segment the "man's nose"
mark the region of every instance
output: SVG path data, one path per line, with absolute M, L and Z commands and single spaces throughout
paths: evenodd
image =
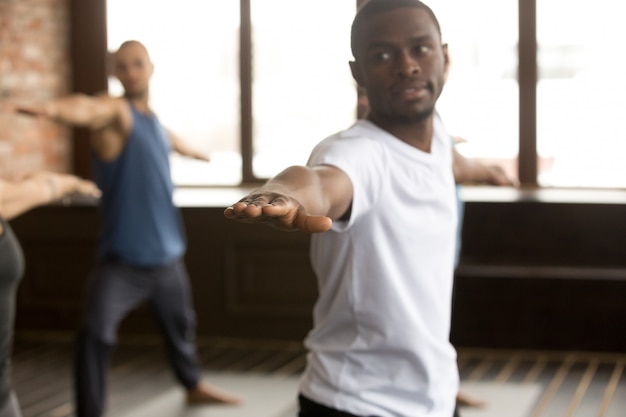
M 418 60 L 408 51 L 405 51 L 398 55 L 397 62 L 397 75 L 403 77 L 409 77 L 418 74 L 421 70 Z

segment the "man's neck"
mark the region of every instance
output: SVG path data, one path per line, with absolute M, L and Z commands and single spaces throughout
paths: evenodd
M 370 115 L 369 120 L 384 130 L 406 143 L 424 152 L 430 153 L 434 128 L 433 125 L 433 117 L 431 116 L 424 120 L 415 122 L 399 123 L 392 123 L 377 119 L 377 118 Z
M 143 94 L 139 94 L 133 95 L 125 94 L 125 96 L 132 104 L 134 108 L 141 112 L 147 114 L 152 112 L 149 105 L 149 96 L 147 92 Z
M 150 108 L 149 107 L 147 102 L 140 101 L 140 102 L 132 100 L 131 99 L 134 108 L 138 111 L 145 114 L 151 114 L 152 112 Z

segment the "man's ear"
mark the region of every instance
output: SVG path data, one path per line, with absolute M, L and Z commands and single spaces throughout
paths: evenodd
M 442 45 L 442 51 L 444 58 L 444 83 L 447 82 L 448 76 L 449 76 L 450 66 L 450 59 L 448 49 L 448 45 L 447 43 Z
M 358 65 L 355 61 L 349 61 L 349 63 L 352 75 L 354 79 L 360 87 L 366 88 L 365 87 L 362 77 L 359 70 Z

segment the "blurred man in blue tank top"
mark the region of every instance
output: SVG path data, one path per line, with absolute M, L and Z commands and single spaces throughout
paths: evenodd
M 185 156 L 208 161 L 208 156 L 189 147 L 177 136 L 163 127 L 149 105 L 149 83 L 154 69 L 147 50 L 139 41 L 126 41 L 114 55 L 114 73 L 125 89 L 124 97 L 72 95 L 37 106 L 19 108 L 23 113 L 47 117 L 62 123 L 91 128 L 94 180 L 102 191 L 101 205 L 102 225 L 98 243 L 97 262 L 88 282 L 83 317 L 78 334 L 75 373 L 76 407 L 77 417 L 98 417 L 104 414 L 106 373 L 112 348 L 116 345 L 118 325 L 131 311 L 146 302 L 150 305 L 166 337 L 169 357 L 177 378 L 186 391 L 188 403 L 238 404 L 241 400 L 202 381 L 195 340 L 195 315 L 184 258 L 186 243 L 180 211 L 173 203 L 173 186 L 170 173 L 169 156 L 171 150 Z

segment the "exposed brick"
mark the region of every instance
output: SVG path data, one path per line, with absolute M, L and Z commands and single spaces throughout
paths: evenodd
M 67 94 L 70 89 L 69 34 L 69 0 L 0 0 L 0 176 L 13 178 L 41 169 L 69 173 L 71 156 L 70 130 L 51 122 L 17 115 L 10 109 L 17 104 L 37 103 Z

